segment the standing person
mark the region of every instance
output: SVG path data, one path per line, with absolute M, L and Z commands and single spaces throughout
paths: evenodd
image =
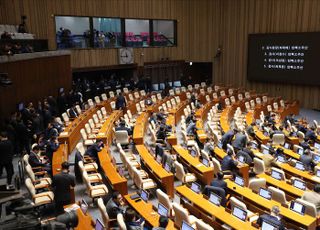
M 3 166 L 6 170 L 7 176 L 7 189 L 9 189 L 13 188 L 13 185 L 11 184 L 12 180 L 12 177 L 14 173 L 14 170 L 12 162 L 14 153 L 14 147 L 10 140 L 9 140 L 7 135 L 5 132 L 1 132 L 0 137 L 0 150 L 1 156 L 0 167 L 0 171 L 1 175 L 3 171 Z
M 126 102 L 125 98 L 122 94 L 121 92 L 120 92 L 116 99 L 116 109 L 119 110 L 119 109 L 124 110 L 126 106 Z
M 56 208 L 56 214 L 58 215 L 63 213 L 64 211 L 64 206 L 70 204 L 72 200 L 71 191 L 72 188 L 75 187 L 75 178 L 74 176 L 69 174 L 69 166 L 68 162 L 63 162 L 61 165 L 62 169 L 61 173 L 54 175 L 52 181 L 52 185 L 51 185 L 54 191 L 54 196 Z
M 96 162 L 98 166 L 98 170 L 102 169 L 101 168 L 99 159 L 98 155 L 98 151 L 99 153 L 104 147 L 103 141 L 101 140 L 97 140 L 96 143 L 95 143 L 88 148 L 85 153 L 85 155 L 87 155 L 91 158 Z

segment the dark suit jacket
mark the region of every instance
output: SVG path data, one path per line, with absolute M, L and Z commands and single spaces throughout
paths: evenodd
M 237 133 L 234 140 L 232 144 L 234 148 L 240 149 L 244 148 L 247 144 L 247 139 L 245 135 L 246 134 L 238 133 Z
M 125 107 L 126 105 L 125 97 L 123 95 L 119 95 L 116 100 L 116 109 L 121 109 Z
M 232 171 L 236 170 L 237 166 L 237 165 L 236 161 L 233 160 L 231 156 L 228 155 L 224 157 L 221 163 L 221 168 L 224 172 L 226 170 L 230 170 Z
M 64 172 L 61 172 L 61 173 L 54 175 L 52 181 L 52 187 L 54 190 L 54 197 L 55 201 L 71 201 L 70 187 L 72 186 L 73 188 L 75 185 L 75 178 L 74 176 Z
M 10 140 L 2 140 L 4 141 L 0 141 L 0 154 L 1 159 L 0 164 L 2 163 L 4 164 L 12 162 L 12 160 L 14 153 L 14 147 Z
M 235 133 L 231 130 L 229 131 L 222 136 L 221 141 L 222 144 L 225 149 L 226 147 L 226 146 L 229 142 L 230 144 L 233 138 L 234 134 Z
M 275 225 L 280 229 L 278 230 L 284 230 L 285 228 L 283 223 L 275 217 L 268 214 L 265 214 L 261 215 L 257 221 L 257 223 L 260 227 L 262 225 L 262 221 L 265 221 Z
M 239 150 L 236 155 L 238 159 L 240 157 L 238 156 L 243 156 L 245 158 L 245 162 L 250 165 L 251 163 L 252 165 L 253 160 L 251 156 L 246 152 L 241 150 Z
M 227 190 L 227 184 L 224 180 L 214 179 L 211 183 L 210 185 L 212 186 L 221 188 L 225 190 L 226 192 Z
M 42 163 L 40 159 L 37 155 L 37 154 L 32 151 L 31 150 L 29 157 L 29 163 L 31 166 L 32 167 L 39 167 L 44 166 L 46 165 Z

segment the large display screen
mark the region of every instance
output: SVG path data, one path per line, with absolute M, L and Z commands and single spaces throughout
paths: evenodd
M 276 82 L 292 84 L 320 85 L 320 78 L 319 74 L 320 64 L 320 32 L 309 32 L 307 33 L 288 33 L 266 34 L 249 34 L 247 75 L 247 79 L 251 81 L 272 82 Z

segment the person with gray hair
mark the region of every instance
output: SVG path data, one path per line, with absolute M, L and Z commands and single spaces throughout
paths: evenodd
M 267 223 L 272 225 L 276 227 L 280 230 L 284 230 L 285 228 L 284 224 L 282 223 L 280 214 L 280 210 L 279 206 L 275 205 L 271 208 L 270 214 L 264 214 L 260 215 L 257 221 L 257 224 L 261 227 L 263 222 L 267 222 Z

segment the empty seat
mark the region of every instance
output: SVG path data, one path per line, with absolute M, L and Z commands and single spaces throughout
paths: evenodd
M 36 192 L 36 189 L 33 184 L 30 178 L 28 178 L 25 180 L 25 184 L 32 198 L 33 203 L 37 206 L 48 204 L 52 203 L 54 199 L 54 195 L 53 192 L 50 191 L 39 193 Z
M 184 183 L 186 183 L 196 181 L 196 178 L 194 174 L 190 173 L 186 173 L 183 167 L 183 165 L 176 161 L 174 163 L 176 171 L 176 172 L 175 176 L 181 181 Z
M 180 205 L 176 203 L 173 203 L 173 207 L 175 214 L 175 216 L 174 221 L 176 226 L 180 229 L 182 225 L 183 220 L 184 221 L 189 224 L 195 227 L 195 223 L 197 219 L 195 216 L 191 215 L 189 215 L 188 210 L 184 208 Z
M 252 190 L 258 193 L 259 189 L 262 188 L 266 188 L 266 179 L 264 178 L 254 178 L 250 180 L 249 179 L 249 183 L 248 187 Z
M 281 190 L 272 186 L 269 186 L 268 189 L 271 193 L 272 200 L 274 200 L 282 204 L 283 205 L 287 205 L 288 203 L 286 199 L 286 197 L 284 191 Z

